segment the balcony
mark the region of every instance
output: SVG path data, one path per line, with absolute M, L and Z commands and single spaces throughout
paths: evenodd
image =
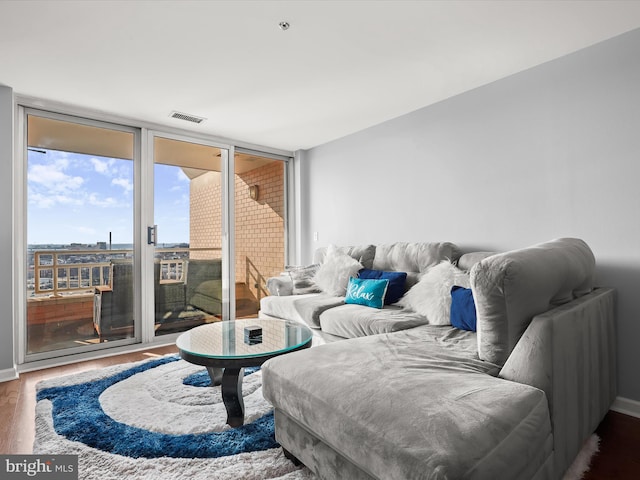
M 39 250 L 30 255 L 27 308 L 27 344 L 29 353 L 34 353 L 134 337 L 133 250 L 95 250 Z M 154 269 L 155 327 L 157 335 L 182 331 L 197 325 L 221 320 L 221 263 L 219 249 L 157 248 Z M 256 316 L 260 297 L 265 294 L 264 278 L 249 259 L 245 257 L 242 281 L 236 283 L 236 314 L 237 318 Z

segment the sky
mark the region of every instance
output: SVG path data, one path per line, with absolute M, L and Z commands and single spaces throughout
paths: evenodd
M 133 161 L 50 150 L 28 150 L 27 194 L 28 210 L 27 244 L 59 244 L 80 243 L 93 245 L 100 241 L 109 242 L 109 233 L 112 233 L 112 244 L 133 244 L 134 184 Z M 158 229 L 158 243 L 189 243 L 189 180 L 179 167 L 156 164 L 154 170 L 154 216 Z

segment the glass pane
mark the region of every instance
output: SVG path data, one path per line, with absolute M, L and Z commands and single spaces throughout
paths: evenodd
M 156 335 L 160 335 L 183 331 L 204 323 L 219 321 L 222 316 L 222 259 L 221 224 L 221 149 L 199 144 L 156 137 L 154 141 L 154 221 L 157 226 L 157 241 L 154 267 L 155 327 Z
M 27 354 L 57 352 L 69 348 L 134 336 L 132 259 L 133 255 L 133 133 L 29 115 L 27 121 L 28 154 L 27 159 L 27 241 L 28 245 L 27 296 Z
M 284 197 L 284 174 L 285 162 L 237 152 L 235 159 L 235 259 L 236 299 L 236 318 L 257 316 L 260 299 L 268 294 L 266 290 L 266 279 L 277 275 L 284 270 L 284 235 L 285 202 Z

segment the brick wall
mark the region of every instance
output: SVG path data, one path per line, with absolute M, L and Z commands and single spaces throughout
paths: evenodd
M 250 261 L 250 270 L 258 273 L 265 279 L 281 272 L 284 266 L 284 162 L 274 160 L 263 166 L 235 176 L 235 207 L 236 223 L 235 227 L 236 247 L 235 269 L 237 282 L 245 283 L 247 279 L 247 265 Z M 220 248 L 222 244 L 221 239 L 221 174 L 217 172 L 209 172 L 192 179 L 190 191 L 191 210 L 190 243 L 191 248 Z M 192 252 L 191 258 L 220 258 L 220 252 Z M 259 195 L 257 200 L 250 199 L 249 186 L 258 185 Z M 250 279 L 248 286 L 255 297 L 260 298 L 254 286 L 255 280 Z
M 222 227 L 221 208 L 221 172 L 207 172 L 192 179 L 190 186 L 190 248 L 211 248 L 216 250 L 205 252 L 191 252 L 190 257 L 194 259 L 204 259 L 221 258 L 221 235 Z
M 284 170 L 285 162 L 273 161 L 266 165 L 235 176 L 235 217 L 236 280 L 247 284 L 255 297 L 260 298 L 254 286 L 255 280 L 246 280 L 247 260 L 251 263 L 250 270 L 256 271 L 263 277 L 262 282 L 263 286 L 266 278 L 279 274 L 284 268 Z M 249 186 L 258 185 L 259 195 L 257 200 L 250 199 Z

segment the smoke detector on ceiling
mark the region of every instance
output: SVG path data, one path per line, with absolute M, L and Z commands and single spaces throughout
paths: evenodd
M 206 120 L 206 118 L 179 112 L 175 111 L 172 111 L 169 117 L 182 120 L 194 123 L 199 124 Z

